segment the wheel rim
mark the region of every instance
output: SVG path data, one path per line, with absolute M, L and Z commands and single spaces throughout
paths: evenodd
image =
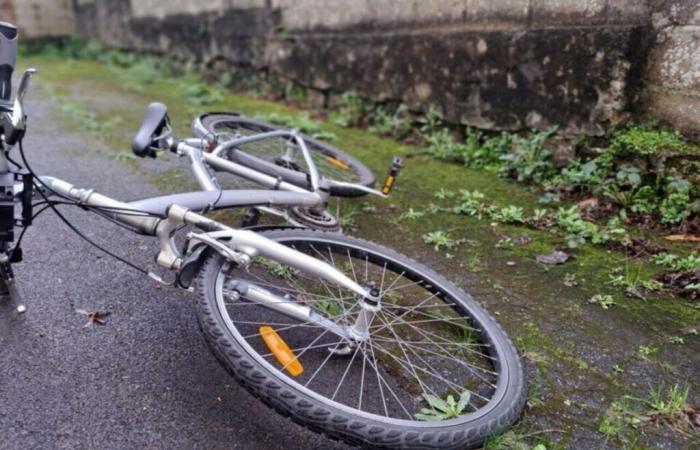
M 370 328 L 371 339 L 361 343 L 347 356 L 338 356 L 328 351 L 341 340 L 319 327 L 291 319 L 254 304 L 227 296 L 226 282 L 241 275 L 220 272 L 216 284 L 217 306 L 224 321 L 236 340 L 264 366 L 304 393 L 318 400 L 369 418 L 414 426 L 444 426 L 474 421 L 496 407 L 503 398 L 508 378 L 503 355 L 498 353 L 489 336 L 483 335 L 465 319 L 469 308 L 444 289 L 436 287 L 430 278 L 418 284 L 419 275 L 394 258 L 382 260 L 368 248 L 335 242 L 293 238 L 285 244 L 325 260 L 361 282 L 365 279 L 372 280 L 384 295 L 383 305 Z M 256 260 L 245 274 L 247 280 L 272 291 L 289 293 L 297 299 L 303 291 L 305 304 L 313 305 L 328 317 L 348 326 L 353 321 L 359 308 L 355 298 L 347 293 L 268 261 Z M 256 327 L 269 324 L 284 338 L 304 366 L 304 372 L 298 379 L 290 376 L 264 345 Z M 423 395 L 431 395 L 445 400 L 449 393 L 456 399 L 466 390 L 471 394 L 470 402 L 458 417 L 435 422 L 417 421 L 416 415 L 424 408 L 440 411 L 429 406 Z M 414 297 L 419 290 L 428 295 Z
M 318 170 L 319 174 L 328 179 L 346 182 L 357 183 L 361 181 L 359 174 L 355 171 L 351 163 L 317 145 L 314 141 L 306 139 L 306 143 L 312 159 Z M 267 162 L 275 164 L 288 169 L 306 173 L 308 169 L 302 154 L 298 151 L 292 163 L 286 162 L 280 159 L 285 153 L 290 140 L 281 136 L 245 144 L 239 147 L 244 152 L 257 157 Z M 221 140 L 225 141 L 240 136 L 247 136 L 272 130 L 272 129 L 248 123 L 229 121 L 215 123 L 212 127 L 214 132 Z

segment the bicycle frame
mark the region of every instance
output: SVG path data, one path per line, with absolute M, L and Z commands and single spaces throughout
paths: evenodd
M 202 139 L 187 139 L 177 144 L 175 153 L 179 156 L 188 157 L 193 175 L 204 191 L 221 192 L 218 181 L 210 171 L 209 166 L 216 171 L 229 173 L 277 191 L 286 191 L 300 194 L 295 197 L 289 197 L 289 201 L 280 201 L 273 204 L 280 206 L 302 206 L 313 209 L 326 209 L 329 198 L 329 189 L 332 185 L 348 187 L 386 198 L 387 195 L 377 190 L 358 184 L 328 180 L 320 176 L 304 140 L 296 130 L 278 130 L 254 135 L 231 139 L 219 145 L 211 152 L 204 151 Z M 296 143 L 302 154 L 309 169 L 309 189 L 305 188 L 221 157 L 222 153 L 248 143 L 279 137 L 288 138 Z M 257 206 L 256 209 L 278 216 L 297 226 L 306 226 L 292 219 L 286 212 L 266 206 Z
M 266 238 L 250 230 L 234 229 L 196 213 L 183 206 L 165 201 L 182 198 L 194 203 L 196 193 L 186 193 L 129 203 L 119 201 L 98 193 L 91 189 L 78 188 L 67 182 L 53 177 L 41 177 L 41 182 L 51 191 L 65 198 L 76 201 L 83 205 L 97 207 L 112 211 L 109 218 L 135 228 L 142 233 L 156 237 L 161 247 L 155 261 L 162 267 L 180 273 L 186 266 L 188 256 L 194 253 L 198 246 L 204 245 L 219 253 L 236 266 L 246 267 L 258 255 L 293 267 L 307 274 L 316 276 L 354 292 L 363 306 L 355 324 L 351 327 L 343 327 L 322 316 L 309 307 L 279 296 L 248 281 L 241 281 L 236 292 L 247 300 L 255 302 L 299 320 L 315 323 L 326 328 L 331 332 L 351 343 L 367 335 L 367 330 L 371 321 L 368 316 L 376 311 L 380 298 L 325 262 L 312 257 Z M 175 232 L 184 225 L 198 228 L 202 233 L 188 232 L 183 252 L 179 250 L 174 240 Z M 134 203 L 150 204 L 154 211 L 158 204 L 163 218 L 145 215 L 144 210 L 134 207 Z M 162 282 L 157 275 L 150 273 L 150 277 Z M 198 206 L 205 209 L 208 204 L 201 202 Z M 271 192 L 261 191 L 267 195 Z
M 181 286 L 187 288 L 180 276 L 190 266 L 200 267 L 203 259 L 213 252 L 221 254 L 229 264 L 246 268 L 257 255 L 289 266 L 347 289 L 356 294 L 361 305 L 367 305 L 367 312 L 363 306 L 354 326 L 340 326 L 310 308 L 268 291 L 246 280 L 239 280 L 236 295 L 299 320 L 315 323 L 352 343 L 367 334 L 368 318 L 381 300 L 379 294 L 361 286 L 327 263 L 266 238 L 250 230 L 234 229 L 192 211 L 223 207 L 287 204 L 314 205 L 319 199 L 315 194 L 297 187 L 287 186 L 291 192 L 262 190 L 235 190 L 192 192 L 163 196 L 131 202 L 123 202 L 98 193 L 91 189 L 77 188 L 67 181 L 43 175 L 36 181 L 38 189 L 84 206 L 96 208 L 102 214 L 143 234 L 157 237 L 160 247 L 156 260 L 157 264 L 176 273 Z M 22 79 L 10 121 L 6 125 L 4 137 L 0 142 L 0 179 L 8 174 L 14 175 L 6 158 L 14 143 L 7 143 L 8 133 L 19 129 L 23 130 L 26 119 L 23 106 L 23 99 L 33 72 L 28 71 Z M 6 239 L 0 249 L 0 279 L 7 282 L 11 296 L 19 298 L 14 286 L 10 260 L 12 239 Z M 188 232 L 182 252 L 175 243 L 175 233 L 184 226 L 194 227 L 201 232 Z M 26 193 L 14 180 L 9 186 L 12 206 Z M 191 157 L 194 172 L 202 174 L 206 169 L 195 154 Z M 158 275 L 150 272 L 148 276 L 167 285 Z

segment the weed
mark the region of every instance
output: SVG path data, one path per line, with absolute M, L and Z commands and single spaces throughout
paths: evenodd
M 680 336 L 672 336 L 669 338 L 669 342 L 673 344 L 681 345 L 684 344 L 684 338 Z
M 630 153 L 640 155 L 651 155 L 669 151 L 674 152 L 682 152 L 688 150 L 688 147 L 677 132 L 673 132 L 661 130 L 655 130 L 649 127 L 640 125 L 632 125 L 613 133 L 609 148 L 612 152 L 620 154 Z
M 424 216 L 426 212 L 414 210 L 412 207 L 409 210 L 400 215 L 400 219 L 403 219 L 414 220 Z
M 290 128 L 298 129 L 303 133 L 307 134 L 314 138 L 329 141 L 333 141 L 337 139 L 337 136 L 333 133 L 324 131 L 320 123 L 312 120 L 308 113 L 305 113 L 297 115 L 274 113 L 260 114 L 258 117 L 262 120 L 270 122 Z
M 360 125 L 361 123 L 367 115 L 369 108 L 367 102 L 354 92 L 346 92 L 341 97 L 341 105 L 336 118 L 335 123 L 343 127 L 351 127 Z
M 538 431 L 528 433 L 519 429 L 513 429 L 500 434 L 491 436 L 484 444 L 483 450 L 544 450 L 557 448 L 545 434 L 550 431 Z
M 415 414 L 415 419 L 428 421 L 445 420 L 459 417 L 469 403 L 471 395 L 469 391 L 465 391 L 460 394 L 458 402 L 451 394 L 447 396 L 446 400 L 442 400 L 437 396 L 425 393 L 421 396 L 431 408 L 422 408 L 420 413 Z
M 671 253 L 661 253 L 654 256 L 653 260 L 655 264 L 662 266 L 675 272 L 688 272 L 695 271 L 700 268 L 700 256 L 693 255 L 689 255 L 683 258 Z
M 340 315 L 342 312 L 342 308 L 340 304 L 336 301 L 332 300 L 321 300 L 316 303 L 316 307 L 330 317 L 334 317 Z
M 544 147 L 544 142 L 557 130 L 553 128 L 549 130 L 540 132 L 533 133 L 526 138 L 514 135 L 512 138 L 514 150 L 500 157 L 504 164 L 500 171 L 503 173 L 509 175 L 524 183 L 541 183 L 551 178 L 556 171 L 551 159 L 552 155 L 552 151 Z
M 361 206 L 361 210 L 366 213 L 373 213 L 377 212 L 377 208 L 375 205 L 368 202 L 363 202 Z
M 615 304 L 615 302 L 611 295 L 596 294 L 587 301 L 592 304 L 596 304 L 600 305 L 604 309 L 608 309 Z
M 202 82 L 195 82 L 191 83 L 184 84 L 184 93 L 186 98 L 195 105 L 209 105 L 221 101 L 223 97 L 222 93 L 218 89 L 210 87 L 210 86 Z
M 503 223 L 512 224 L 522 224 L 525 220 L 523 208 L 514 205 L 510 205 L 496 210 L 491 216 L 492 219 Z
M 657 348 L 653 347 L 640 345 L 637 350 L 638 355 L 642 358 L 645 359 L 655 354 L 658 350 Z
M 425 243 L 433 246 L 435 251 L 439 251 L 444 248 L 445 249 L 451 249 L 457 246 L 460 242 L 452 238 L 447 232 L 441 230 L 425 233 L 422 237 Z
M 441 189 L 434 193 L 434 197 L 440 200 L 450 199 L 455 198 L 456 194 L 454 191 L 450 191 L 443 188 L 441 188 Z
M 574 287 L 579 285 L 579 282 L 576 274 L 574 273 L 566 273 L 564 276 L 564 285 L 568 287 Z

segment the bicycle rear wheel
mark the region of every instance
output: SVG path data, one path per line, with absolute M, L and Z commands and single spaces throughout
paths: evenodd
M 504 429 L 517 419 L 524 405 L 526 393 L 521 365 L 513 345 L 499 326 L 471 297 L 428 268 L 396 252 L 363 240 L 329 233 L 299 230 L 278 230 L 262 234 L 269 238 L 325 261 L 361 284 L 373 284 L 382 294 L 381 306 L 369 328 L 369 337 L 352 348 L 337 348 L 342 340 L 315 322 L 301 322 L 234 295 L 230 287 L 243 280 L 310 307 L 341 326 L 352 326 L 360 309 L 357 297 L 348 291 L 273 261 L 255 258 L 248 271 L 228 268 L 220 254 L 214 255 L 206 262 L 196 283 L 198 318 L 212 349 L 223 364 L 248 390 L 282 414 L 303 425 L 337 439 L 364 446 L 387 448 L 455 449 L 476 448 L 490 435 Z M 272 328 L 288 346 L 304 370 L 292 375 L 265 344 L 263 326 Z M 463 400 L 461 409 L 448 403 L 447 414 L 439 410 L 450 397 Z
M 231 151 L 227 156 L 231 160 L 265 173 L 280 177 L 286 181 L 304 187 L 308 186 L 308 170 L 302 154 L 299 150 L 292 162 L 282 159 L 291 141 L 287 138 L 279 137 L 245 144 Z M 306 135 L 301 135 L 321 176 L 327 179 L 360 184 L 369 187 L 373 186 L 375 180 L 372 172 L 356 158 L 328 144 Z M 238 136 L 246 136 L 276 130 L 282 130 L 287 128 L 247 118 L 235 113 L 212 113 L 201 116 L 194 121 L 193 130 L 197 138 L 215 134 L 222 141 Z M 331 186 L 330 191 L 331 195 L 347 197 L 365 196 L 365 192 L 346 187 Z

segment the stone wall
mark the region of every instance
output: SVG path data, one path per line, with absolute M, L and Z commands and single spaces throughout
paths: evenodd
M 12 23 L 16 23 L 16 18 L 14 0 L 0 0 L 0 21 L 3 21 Z
M 74 34 L 75 30 L 73 7 L 71 0 L 0 0 L 0 20 L 8 21 L 15 24 L 19 27 L 22 39 L 37 39 L 62 37 Z
M 602 134 L 607 127 L 628 118 L 630 110 L 651 110 L 693 134 L 700 126 L 698 107 L 698 8 L 696 0 L 351 0 L 210 0 L 204 3 L 185 0 L 79 0 L 76 11 L 80 34 L 87 38 L 97 38 L 110 46 L 192 59 L 217 70 L 298 83 L 323 94 L 326 104 L 343 91 L 353 90 L 377 102 L 401 102 L 416 110 L 435 108 L 446 120 L 493 130 L 505 129 L 546 128 L 554 124 L 571 133 Z M 647 78 L 649 89 L 642 89 Z
M 651 18 L 655 33 L 655 40 L 647 71 L 647 82 L 640 106 L 647 115 L 660 118 L 684 130 L 696 141 L 700 141 L 700 1 L 672 1 L 666 0 L 655 3 Z

